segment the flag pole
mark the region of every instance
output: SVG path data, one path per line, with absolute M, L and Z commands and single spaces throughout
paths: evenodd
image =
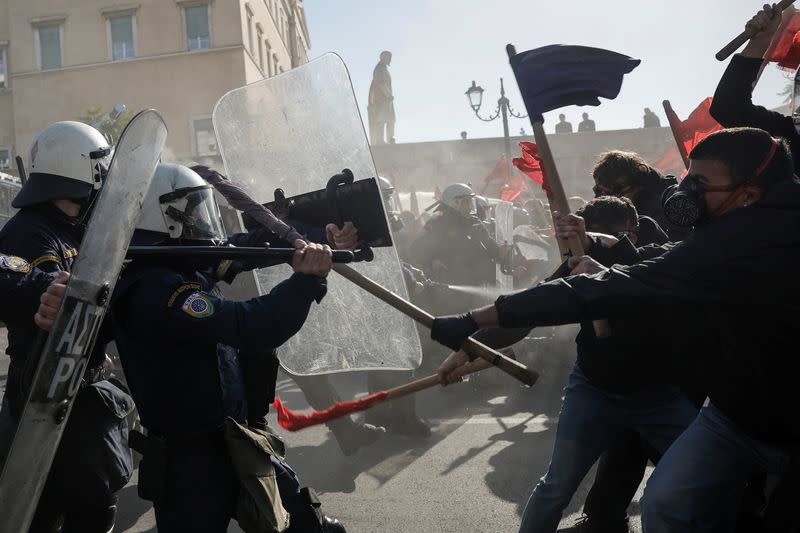
M 551 217 L 556 211 L 563 216 L 571 213 L 568 202 L 543 125 L 543 120 L 540 115 L 535 116 L 528 110 L 535 141 L 541 158 L 544 176 L 548 185 Z M 561 239 L 557 240 L 562 257 L 566 257 L 568 253 L 575 257 L 585 255 L 585 251 L 579 237 L 575 236 L 565 241 Z M 611 336 L 608 322 L 604 320 L 592 321 L 597 338 Z M 516 47 L 512 44 L 507 44 L 506 49 L 509 59 L 516 55 Z M 557 225 L 553 216 L 553 228 Z
M 686 152 L 686 148 L 679 136 L 678 131 L 679 123 L 678 125 L 679 119 L 673 109 L 669 100 L 663 100 L 663 107 L 669 123 L 670 128 L 672 132 L 679 152 L 686 168 L 688 169 L 689 161 L 688 153 Z

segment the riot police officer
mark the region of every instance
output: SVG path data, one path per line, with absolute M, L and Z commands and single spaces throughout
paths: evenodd
M 469 185 L 454 182 L 446 187 L 436 209 L 437 213 L 425 226 L 426 232 L 414 242 L 413 250 L 414 264 L 430 275 L 433 280 L 453 285 L 466 285 L 473 286 L 494 285 L 496 278 L 496 265 L 501 259 L 501 252 L 484 225 L 476 215 L 475 194 Z
M 219 298 L 214 292 L 216 281 L 213 271 L 198 271 L 190 260 L 161 265 L 133 265 L 122 275 L 112 306 L 114 331 L 122 362 L 144 426 L 149 430 L 140 474 L 140 490 L 153 500 L 159 531 L 225 532 L 233 514 L 242 521 L 237 499 L 246 489 L 237 476 L 250 475 L 233 466 L 240 458 L 231 453 L 226 433 L 249 425 L 244 358 L 274 357 L 273 350 L 299 331 L 313 302 L 320 303 L 326 292 L 325 278 L 331 266 L 330 247 L 296 241 L 297 250 L 291 264 L 296 273 L 264 295 L 241 303 Z M 177 165 L 159 165 L 145 201 L 134 239 L 136 243 L 185 245 L 222 243 L 224 236 L 212 187 L 190 169 Z M 344 532 L 340 523 L 321 514 L 314 492 L 301 488 L 295 473 L 274 453 L 269 459 L 276 476 L 267 476 L 262 482 L 277 484 L 270 503 L 277 517 L 283 508 L 290 514 L 290 532 Z M 283 447 L 276 438 L 263 431 L 260 438 L 273 443 L 272 449 Z M 245 233 L 231 240 L 237 242 L 251 238 Z
M 0 319 L 8 325 L 8 354 L 11 358 L 7 386 L 0 418 L 4 427 L 13 427 L 21 414 L 38 360 L 28 357 L 39 331 L 33 317 L 40 295 L 60 272 L 70 272 L 78 251 L 92 203 L 103 183 L 111 154 L 111 147 L 100 132 L 85 124 L 66 121 L 51 124 L 34 139 L 28 158 L 29 178 L 11 204 L 20 211 L 0 230 L 0 250 L 9 255 L 0 262 L 4 271 L 25 274 L 29 269 L 38 273 L 18 278 L 4 277 L 0 281 L 0 292 L 5 303 L 13 301 L 15 305 L 4 305 Z M 116 492 L 126 484 L 132 472 L 132 461 L 127 444 L 127 428 L 125 417 L 132 407 L 132 401 L 128 395 L 111 382 L 101 379 L 105 355 L 102 349 L 96 349 L 92 357 L 40 500 L 30 531 L 50 531 L 61 523 L 63 532 L 106 532 L 113 527 L 116 510 Z M 0 452 L 0 457 L 6 454 L 7 443 Z M 11 431 L 2 436 L 11 439 Z

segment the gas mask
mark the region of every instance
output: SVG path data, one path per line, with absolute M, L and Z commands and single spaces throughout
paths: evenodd
M 748 187 L 752 187 L 754 180 L 760 176 L 772 160 L 779 144 L 774 140 L 767 155 L 757 169 L 752 177 L 738 184 L 732 184 L 728 186 L 709 186 L 702 183 L 699 176 L 690 174 L 683 179 L 680 184 L 666 189 L 662 198 L 662 204 L 665 216 L 672 224 L 681 227 L 687 227 L 700 226 L 721 215 L 730 209 L 738 198 Z M 713 211 L 709 211 L 705 196 L 706 192 L 731 192 L 727 199 Z

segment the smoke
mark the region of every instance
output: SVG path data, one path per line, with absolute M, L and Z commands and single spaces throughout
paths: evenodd
M 495 287 L 472 286 L 462 285 L 448 285 L 448 288 L 453 291 L 486 299 L 490 301 L 495 299 L 500 296 L 506 294 L 512 294 L 516 292 L 520 292 L 521 290 L 510 292 L 501 288 Z

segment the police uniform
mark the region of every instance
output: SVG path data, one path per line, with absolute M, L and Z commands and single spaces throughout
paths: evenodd
M 125 417 L 133 407 L 132 399 L 113 383 L 99 379 L 101 366 L 106 357 L 101 345 L 92 355 L 83 385 L 78 394 L 39 503 L 31 531 L 45 530 L 64 517 L 64 531 L 107 531 L 113 522 L 116 502 L 115 493 L 126 484 L 133 470 L 132 459 L 127 444 L 127 426 Z M 84 228 L 79 219 L 68 216 L 52 204 L 48 202 L 22 208 L 0 231 L 0 248 L 6 255 L 0 261 L 0 292 L 4 302 L 1 319 L 8 327 L 8 354 L 11 358 L 2 417 L 6 422 L 19 420 L 37 361 L 27 358 L 40 331 L 33 321 L 42 294 L 61 271 L 69 272 L 77 255 Z
M 235 510 L 238 482 L 222 439 L 222 429 L 226 416 L 246 424 L 248 409 L 241 355 L 267 357 L 301 328 L 314 301 L 320 302 L 326 292 L 325 280 L 297 272 L 266 295 L 243 302 L 226 301 L 214 293 L 214 281 L 209 275 L 187 268 L 134 266 L 123 274 L 112 305 L 114 331 L 122 362 L 144 426 L 154 436 L 163 440 L 166 453 L 166 472 L 163 478 L 163 497 L 154 502 L 159 531 L 224 531 Z M 311 531 L 308 500 L 302 497 L 297 476 L 284 462 L 273 460 L 284 508 L 292 515 L 292 531 Z

